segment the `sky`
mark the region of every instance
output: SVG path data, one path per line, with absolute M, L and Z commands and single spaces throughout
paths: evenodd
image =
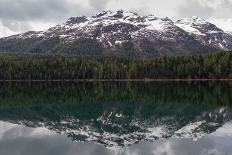
M 44 30 L 48 28 L 64 22 L 70 17 L 74 17 L 83 15 L 90 16 L 95 14 L 101 11 L 108 10 L 117 10 L 121 9 L 136 12 L 142 15 L 154 14 L 160 17 L 169 17 L 174 20 L 186 17 L 197 16 L 201 17 L 215 24 L 219 27 L 226 31 L 232 31 L 232 0 L 0 0 L 0 37 L 2 37 L 33 30 Z

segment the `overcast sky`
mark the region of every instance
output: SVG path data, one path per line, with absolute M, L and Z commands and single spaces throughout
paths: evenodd
M 0 0 L 0 37 L 6 36 L 31 30 L 43 30 L 60 23 L 64 22 L 68 18 L 72 16 L 76 16 L 85 15 L 87 16 L 92 15 L 100 11 L 112 9 L 112 10 L 116 10 L 121 9 L 138 12 L 143 15 L 148 14 L 154 14 L 161 17 L 169 17 L 175 20 L 180 18 L 185 17 L 197 16 L 202 17 L 214 23 L 225 30 L 232 31 L 232 0 Z

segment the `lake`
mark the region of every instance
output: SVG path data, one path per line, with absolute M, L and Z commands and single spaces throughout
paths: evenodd
M 24 82 L 13 83 L 9 82 L 0 84 L 0 155 L 50 155 L 54 154 L 59 155 L 232 155 L 232 111 L 231 107 L 232 103 L 232 82 L 199 82 L 97 82 L 75 83 L 71 82 L 29 83 Z

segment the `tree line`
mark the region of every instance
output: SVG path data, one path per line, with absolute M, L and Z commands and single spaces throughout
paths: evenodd
M 232 78 L 232 52 L 222 52 L 218 53 L 190 56 L 169 56 L 146 59 L 111 58 L 103 57 L 81 57 L 73 55 L 44 55 L 22 54 L 18 54 L 0 53 L 0 80 L 60 80 L 64 79 L 68 80 L 87 79 L 99 80 L 116 79 L 184 79 L 219 79 Z

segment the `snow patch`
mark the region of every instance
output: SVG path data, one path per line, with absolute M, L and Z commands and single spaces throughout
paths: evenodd
M 200 126 L 206 122 L 207 121 L 201 121 L 197 122 L 191 123 L 187 125 L 176 131 L 174 136 L 173 137 L 189 138 L 193 138 L 194 141 L 195 139 L 195 141 L 200 138 L 204 136 L 205 134 L 202 132 L 197 131 L 197 130 Z
M 191 26 L 193 25 L 188 25 L 180 23 L 176 23 L 175 25 L 187 32 L 191 34 L 202 35 L 204 36 L 206 34 L 203 34 L 198 30 L 195 28 Z

